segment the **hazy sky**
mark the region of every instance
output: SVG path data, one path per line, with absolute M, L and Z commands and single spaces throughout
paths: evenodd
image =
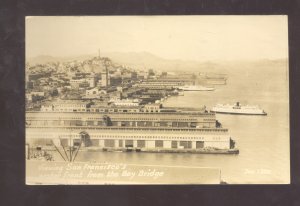
M 205 61 L 210 60 L 227 60 L 256 59 L 267 58 L 271 59 L 288 57 L 288 39 L 287 16 L 279 16 L 114 16 L 92 17 L 26 17 L 26 53 L 27 57 L 33 57 L 38 55 L 69 56 L 88 54 L 97 54 L 99 47 L 103 53 L 108 52 L 149 52 L 161 57 L 171 59 L 181 59 Z

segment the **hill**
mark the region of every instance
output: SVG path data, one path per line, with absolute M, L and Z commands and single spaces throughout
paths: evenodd
M 110 58 L 114 63 L 126 66 L 131 68 L 138 69 L 146 69 L 144 70 L 152 69 L 160 71 L 170 71 L 175 72 L 182 71 L 199 73 L 200 72 L 222 73 L 231 74 L 237 74 L 250 72 L 259 75 L 265 73 L 275 72 L 279 70 L 288 66 L 287 60 L 283 59 L 278 59 L 274 60 L 264 59 L 254 61 L 248 60 L 226 61 L 195 61 L 172 59 L 165 59 L 152 54 L 147 52 L 111 52 L 109 53 L 103 53 L 102 55 Z M 41 64 L 49 62 L 63 62 L 76 60 L 80 61 L 90 59 L 96 56 L 96 55 L 85 55 L 69 57 L 56 57 L 45 55 L 34 57 L 27 60 L 30 64 Z

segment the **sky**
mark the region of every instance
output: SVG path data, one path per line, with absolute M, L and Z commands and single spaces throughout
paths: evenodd
M 223 16 L 218 16 L 80 16 L 71 16 L 67 17 L 51 16 L 34 16 L 26 17 L 26 57 L 34 57 L 40 55 L 49 55 L 57 57 L 62 57 L 95 54 L 95 56 L 100 48 L 101 53 L 116 52 L 148 52 L 163 58 L 170 59 L 194 60 L 199 61 L 222 60 L 247 60 L 288 58 L 288 33 L 287 16 L 282 15 L 242 16 Z

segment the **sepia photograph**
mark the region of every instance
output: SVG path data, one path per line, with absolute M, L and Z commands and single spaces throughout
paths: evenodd
M 287 15 L 195 15 L 167 16 L 26 16 L 25 21 L 25 98 L 26 108 L 25 131 L 26 185 L 135 185 L 268 184 L 290 184 L 290 145 L 288 19 Z

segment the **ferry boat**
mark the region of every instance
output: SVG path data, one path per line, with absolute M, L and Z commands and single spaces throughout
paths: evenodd
M 185 85 L 187 86 L 177 87 L 180 89 L 186 91 L 212 91 L 216 89 L 212 87 L 207 87 L 199 85 Z
M 267 115 L 267 113 L 263 110 L 257 106 L 251 106 L 247 105 L 243 106 L 238 102 L 233 105 L 227 104 L 217 104 L 216 106 L 212 107 L 211 112 L 219 113 L 232 114 L 251 115 Z

